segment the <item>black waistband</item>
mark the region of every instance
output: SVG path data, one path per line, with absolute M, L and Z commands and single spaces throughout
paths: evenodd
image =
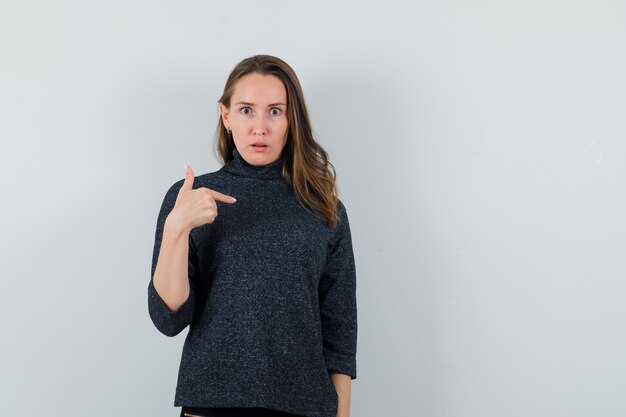
M 194 414 L 195 415 L 205 417 L 303 417 L 303 416 L 266 408 L 252 407 L 234 407 L 206 408 L 190 407 L 182 406 L 180 417 L 185 417 L 184 413 Z

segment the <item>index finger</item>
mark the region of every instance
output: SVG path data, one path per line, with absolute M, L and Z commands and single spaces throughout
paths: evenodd
M 209 191 L 211 195 L 215 200 L 231 204 L 237 201 L 234 197 L 224 194 L 214 190 L 207 188 Z

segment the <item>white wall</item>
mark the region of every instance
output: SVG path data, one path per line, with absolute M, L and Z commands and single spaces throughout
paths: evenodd
M 2 188 L 0 288 L 2 415 L 99 416 L 122 415 L 178 416 L 172 400 L 185 331 L 171 340 L 154 329 L 147 312 L 147 289 L 156 216 L 166 189 L 183 175 L 186 161 L 200 174 L 220 168 L 211 150 L 219 96 L 232 66 L 250 54 L 269 53 L 285 59 L 299 75 L 316 132 L 337 170 L 341 195 L 350 216 L 357 265 L 359 321 L 358 378 L 352 384 L 352 416 L 555 417 L 626 415 L 625 298 L 626 202 L 626 3 L 618 1 L 382 1 L 378 2 L 200 1 L 1 1 L 0 6 L 0 184 Z

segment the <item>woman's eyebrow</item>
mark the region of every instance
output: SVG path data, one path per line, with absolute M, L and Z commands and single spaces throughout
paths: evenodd
M 241 104 L 250 106 L 254 106 L 256 104 L 248 102 L 241 101 L 234 104 L 236 105 Z M 286 104 L 278 102 L 276 103 L 271 103 L 267 106 L 277 106 L 281 105 L 286 107 Z

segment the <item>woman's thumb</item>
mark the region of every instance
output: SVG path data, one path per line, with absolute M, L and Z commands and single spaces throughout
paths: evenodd
M 186 190 L 190 190 L 192 189 L 195 176 L 192 169 L 191 168 L 188 164 L 185 164 L 185 179 L 182 186 L 181 185 L 181 190 L 185 189 Z

